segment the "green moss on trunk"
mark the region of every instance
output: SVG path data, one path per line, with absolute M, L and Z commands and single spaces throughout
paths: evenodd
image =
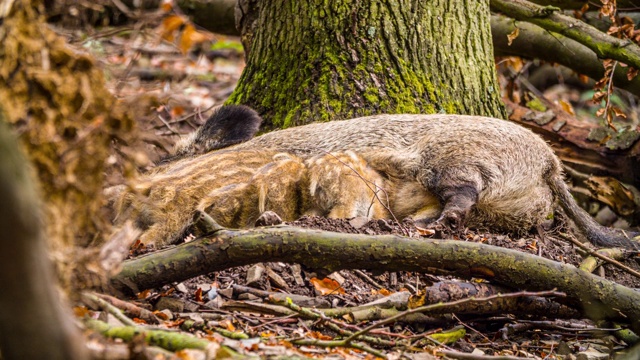
M 247 53 L 247 66 L 236 89 L 228 102 L 245 104 L 256 108 L 272 127 L 288 127 L 315 121 L 323 121 L 382 113 L 459 113 L 503 117 L 504 113 L 495 76 L 490 33 L 488 1 L 460 1 L 442 0 L 427 2 L 374 0 L 365 2 L 353 0 L 332 1 L 306 0 L 284 3 L 273 0 L 256 1 L 246 0 L 240 2 L 245 12 L 240 21 L 244 45 L 250 49 Z

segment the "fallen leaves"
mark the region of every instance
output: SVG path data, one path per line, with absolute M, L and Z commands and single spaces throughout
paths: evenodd
M 338 282 L 329 278 L 325 278 L 321 280 L 313 277 L 310 281 L 313 285 L 316 290 L 322 295 L 341 294 L 345 294 L 345 290 L 342 288 Z
M 213 34 L 206 32 L 197 30 L 187 17 L 177 15 L 168 15 L 163 20 L 158 30 L 162 39 L 174 43 L 183 54 L 185 54 L 193 47 L 200 44 L 214 40 Z

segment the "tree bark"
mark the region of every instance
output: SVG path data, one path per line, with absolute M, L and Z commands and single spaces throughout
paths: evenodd
M 70 319 L 70 315 L 62 307 L 58 294 L 55 290 L 52 266 L 47 256 L 42 231 L 41 204 L 37 199 L 33 184 L 27 170 L 27 160 L 19 154 L 17 142 L 11 137 L 11 132 L 4 123 L 4 117 L 0 115 L 0 205 L 0 296 L 0 349 L 3 359 L 85 359 L 86 355 L 79 336 Z
M 318 271 L 328 273 L 343 269 L 364 269 L 378 271 L 413 271 L 433 273 L 449 272 L 461 277 L 484 277 L 497 284 L 530 291 L 555 289 L 566 293 L 568 304 L 580 309 L 585 316 L 594 319 L 607 319 L 619 321 L 631 321 L 634 331 L 640 331 L 640 295 L 628 288 L 577 269 L 573 266 L 512 250 L 470 242 L 412 239 L 396 236 L 371 236 L 336 233 L 287 227 L 276 227 L 241 231 L 222 230 L 211 236 L 123 263 L 122 272 L 114 278 L 113 285 L 120 289 L 131 289 L 137 291 L 231 267 L 263 262 L 286 262 L 299 263 Z
M 490 34 L 488 1 L 462 1 L 441 0 L 428 2 L 404 1 L 371 1 L 343 0 L 329 3 L 318 0 L 308 0 L 295 2 L 242 0 L 239 4 L 238 22 L 247 54 L 247 65 L 237 87 L 228 102 L 249 105 L 264 116 L 268 127 L 287 127 L 313 122 L 383 113 L 455 113 L 505 117 L 495 76 Z
M 579 73 L 596 80 L 602 79 L 604 72 L 602 63 L 591 49 L 576 41 L 559 34 L 553 34 L 538 26 L 524 22 L 517 22 L 517 26 L 520 31 L 518 36 L 510 46 L 506 37 L 513 32 L 516 27 L 514 19 L 500 15 L 491 14 L 491 29 L 495 56 L 519 56 L 530 59 L 539 59 L 561 64 Z M 178 3 L 195 23 L 212 32 L 228 35 L 241 35 L 235 24 L 233 8 L 236 0 L 214 0 L 210 1 L 196 0 L 183 0 Z M 631 92 L 640 97 L 640 77 L 628 81 L 625 68 L 617 67 L 615 72 L 614 81 L 615 86 Z M 601 18 L 597 12 L 593 11 L 586 14 L 583 20 L 589 24 L 605 32 L 612 23 L 606 18 Z M 579 8 L 586 3 L 582 1 L 531 1 L 538 4 L 552 5 L 567 8 Z M 640 17 L 639 13 L 620 13 L 621 16 L 628 16 L 635 20 Z M 145 6 L 153 5 L 158 6 L 160 0 L 148 1 Z

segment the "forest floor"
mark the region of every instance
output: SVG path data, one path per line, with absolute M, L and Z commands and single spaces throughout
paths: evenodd
M 256 303 L 270 303 L 268 293 L 254 293 L 238 285 L 273 293 L 302 295 L 308 307 L 355 307 L 404 291 L 416 296 L 425 288 L 437 283 L 457 283 L 450 277 L 403 272 L 374 274 L 360 271 L 340 271 L 329 276 L 331 281 L 318 281 L 315 274 L 292 264 L 266 263 L 226 270 L 197 277 L 187 281 L 145 291 L 129 301 L 143 308 L 159 311 L 155 316 L 163 321 L 154 328 L 182 329 L 221 344 L 234 351 L 231 355 L 289 356 L 346 358 L 373 358 L 372 352 L 348 346 L 291 345 L 297 340 L 307 338 L 326 341 L 339 337 L 327 324 L 333 323 L 353 332 L 366 327 L 367 321 L 353 322 L 346 316 L 333 320 L 321 319 L 309 320 L 280 305 L 283 310 L 260 308 Z M 179 138 L 191 132 L 204 122 L 213 106 L 222 104 L 234 88 L 244 66 L 243 55 L 238 49 L 238 39 L 215 36 L 217 48 L 197 55 L 184 54 L 173 44 L 161 41 L 157 31 L 124 28 L 84 31 L 57 29 L 70 43 L 88 50 L 104 65 L 111 91 L 120 98 L 134 98 L 143 94 L 156 96 L 159 105 L 137 120 L 145 145 L 137 150 L 150 160 L 142 171 L 152 168 L 154 162 L 162 158 Z M 436 316 L 425 322 L 400 322 L 372 330 L 368 335 L 385 343 L 376 345 L 373 340 L 368 344 L 390 358 L 413 358 L 427 359 L 445 356 L 460 359 L 460 353 L 468 353 L 473 359 L 485 355 L 503 355 L 504 359 L 519 358 L 554 359 L 558 358 L 605 359 L 612 351 L 626 348 L 625 343 L 589 320 L 565 320 L 547 319 L 543 314 L 533 313 L 528 315 L 498 314 L 457 315 Z M 484 243 L 538 255 L 555 261 L 579 266 L 583 260 L 577 248 L 558 234 L 571 232 L 569 225 L 561 224 L 550 230 L 520 236 L 487 232 L 480 229 L 464 229 L 425 236 L 424 230 L 417 228 L 410 222 L 371 221 L 367 223 L 359 219 L 334 219 L 304 217 L 288 225 L 348 233 L 409 235 L 417 238 L 434 237 Z M 640 288 L 640 280 L 609 263 L 598 268 L 598 275 L 632 288 Z M 155 358 L 202 358 L 202 352 L 183 350 L 174 354 L 163 352 L 154 353 Z M 119 157 L 115 155 L 108 178 L 109 185 L 121 183 Z M 94 337 L 91 341 L 95 348 L 106 349 L 116 345 Z M 574 100 L 580 95 L 568 88 L 566 92 L 555 91 L 556 96 Z M 427 335 L 454 329 L 451 335 L 433 336 L 429 342 L 424 340 Z M 636 261 L 624 261 L 633 269 L 640 270 Z M 137 255 L 149 251 L 138 248 L 131 251 Z M 138 355 L 147 353 L 137 348 Z M 119 322 L 110 318 L 113 325 Z M 134 319 L 143 325 L 144 320 Z

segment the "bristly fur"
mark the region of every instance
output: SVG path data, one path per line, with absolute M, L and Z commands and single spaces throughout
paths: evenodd
M 595 245 L 638 248 L 637 242 L 630 241 L 625 234 L 602 227 L 577 205 L 562 180 L 563 176 L 560 162 L 551 149 L 541 138 L 530 131 L 511 122 L 487 117 L 456 115 L 377 115 L 368 117 L 308 125 L 269 133 L 232 147 L 234 149 L 275 149 L 306 157 L 333 151 L 353 150 L 364 159 L 371 168 L 402 184 L 416 182 L 422 186 L 425 194 L 433 194 L 439 198 L 442 208 L 439 220 L 480 224 L 512 230 L 528 229 L 541 223 L 552 211 L 555 197 L 585 237 Z
M 171 163 L 151 174 L 140 188 L 119 196 L 119 214 L 126 217 L 133 213 L 140 226 L 150 228 L 143 236 L 151 242 L 163 242 L 176 236 L 178 230 L 186 225 L 194 208 L 205 209 L 225 226 L 248 226 L 263 210 L 273 210 L 287 220 L 306 212 L 337 217 L 348 216 L 389 217 L 388 209 L 398 218 L 410 216 L 419 221 L 479 225 L 514 231 L 527 230 L 542 223 L 553 210 L 555 197 L 588 240 L 597 245 L 636 248 L 636 244 L 620 233 L 601 227 L 576 204 L 563 180 L 561 164 L 551 149 L 541 138 L 524 128 L 504 120 L 474 116 L 450 115 L 379 115 L 364 118 L 315 124 L 269 133 L 226 149 Z
M 249 140 L 254 137 L 258 131 L 261 124 L 262 120 L 258 113 L 249 107 L 242 105 L 227 105 L 218 107 L 202 126 L 197 131 L 182 139 L 176 144 L 171 155 L 167 160 L 175 160 L 183 157 L 196 155 L 223 148 Z
M 144 244 L 163 244 L 175 242 L 190 225 L 191 216 L 195 210 L 205 211 L 224 227 L 252 227 L 258 217 L 265 211 L 275 211 L 284 221 L 292 221 L 305 214 L 312 214 L 339 217 L 365 216 L 369 218 L 388 218 L 386 207 L 376 200 L 382 181 L 379 174 L 368 167 L 364 160 L 352 152 L 326 154 L 304 161 L 295 155 L 266 150 L 222 150 L 190 158 L 182 159 L 158 168 L 153 172 L 148 174 L 131 189 L 119 187 L 110 189 L 117 215 L 116 224 L 124 223 L 128 219 L 133 219 L 144 232 L 140 239 Z

